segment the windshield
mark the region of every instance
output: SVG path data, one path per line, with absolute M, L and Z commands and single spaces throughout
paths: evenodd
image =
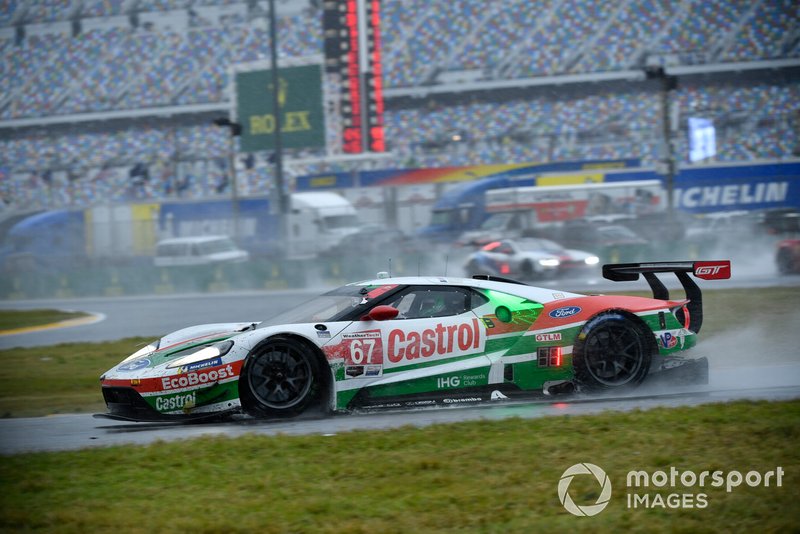
M 198 243 L 198 248 L 201 255 L 207 255 L 232 251 L 236 250 L 236 247 L 232 240 L 228 239 L 221 239 Z
M 355 227 L 361 226 L 360 225 L 357 215 L 348 214 L 346 215 L 328 216 L 323 218 L 325 228 L 332 229 Z
M 509 213 L 505 213 L 501 214 L 496 214 L 491 216 L 481 224 L 481 229 L 486 230 L 492 230 L 505 228 L 513 215 Z
M 451 224 L 451 219 L 454 212 L 451 210 L 440 210 L 438 211 L 433 211 L 431 217 L 430 225 L 447 225 Z
M 375 286 L 344 286 L 307 301 L 285 312 L 279 314 L 261 323 L 259 328 L 281 324 L 291 324 L 325 322 L 339 320 L 349 315 L 359 307 L 364 308 L 372 300 L 397 287 L 396 285 L 377 285 Z
M 608 237 L 619 238 L 637 238 L 636 234 L 628 228 L 620 226 L 610 226 L 606 227 L 602 227 L 598 229 L 601 234 Z
M 537 250 L 555 253 L 560 253 L 564 251 L 564 248 L 556 242 L 546 239 L 523 239 L 518 242 L 519 248 L 523 250 Z

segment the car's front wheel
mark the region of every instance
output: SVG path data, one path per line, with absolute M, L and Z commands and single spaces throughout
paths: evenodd
M 592 319 L 584 326 L 575 345 L 573 357 L 573 365 L 576 381 L 584 388 L 590 390 L 605 390 L 626 387 L 634 387 L 642 382 L 648 373 L 653 349 L 643 326 L 637 324 L 630 318 L 618 313 L 605 313 Z
M 249 414 L 256 417 L 289 417 L 299 414 L 318 398 L 320 387 L 320 368 L 318 360 L 312 349 L 307 345 L 290 337 L 277 336 L 256 347 L 248 358 L 240 380 L 240 393 L 243 409 Z

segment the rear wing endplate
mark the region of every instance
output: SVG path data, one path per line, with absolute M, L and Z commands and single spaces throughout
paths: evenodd
M 659 279 L 655 273 L 674 273 L 682 284 L 689 302 L 687 306 L 690 317 L 689 328 L 695 332 L 699 332 L 702 322 L 702 294 L 696 283 L 690 278 L 688 273 L 692 273 L 695 277 L 706 280 L 729 279 L 731 275 L 731 267 L 729 259 L 712 261 L 649 262 L 645 263 L 609 264 L 603 266 L 602 272 L 604 278 L 614 281 L 638 281 L 640 273 L 645 279 L 653 292 L 654 299 L 669 300 L 669 291 Z

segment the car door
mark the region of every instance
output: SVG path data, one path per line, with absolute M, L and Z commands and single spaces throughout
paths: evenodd
M 462 383 L 445 375 L 472 369 L 488 368 L 490 362 L 485 356 L 486 328 L 471 309 L 484 303 L 486 298 L 468 288 L 445 286 L 431 286 L 419 285 L 409 287 L 383 301 L 376 302 L 376 306 L 390 306 L 398 310 L 397 318 L 383 320 L 363 320 L 353 322 L 331 340 L 330 346 L 338 347 L 344 368 L 344 381 L 354 380 L 358 384 L 348 384 L 346 390 L 352 387 L 383 386 L 381 393 L 395 395 L 418 394 L 440 389 L 458 388 Z

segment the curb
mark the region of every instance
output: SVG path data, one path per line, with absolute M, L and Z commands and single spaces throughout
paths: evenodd
M 34 326 L 4 330 L 0 330 L 0 336 L 16 335 L 20 334 L 31 333 L 40 331 L 88 325 L 105 320 L 106 316 L 100 313 L 87 312 L 89 316 L 74 319 Z

